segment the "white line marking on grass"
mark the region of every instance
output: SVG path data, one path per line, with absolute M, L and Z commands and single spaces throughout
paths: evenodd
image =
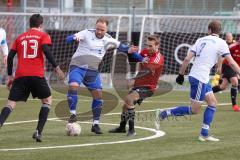
M 144 100 L 143 103 L 153 103 L 164 104 L 162 103 L 171 104 L 190 104 L 190 101 L 172 101 L 168 100 L 170 101 L 156 100 Z M 68 99 L 62 98 L 54 98 L 51 100 L 56 101 L 61 101 L 66 100 Z M 218 106 L 231 105 L 231 103 L 219 103 Z M 90 102 L 93 100 L 91 99 L 82 99 L 80 101 L 86 102 Z M 28 101 L 39 101 L 39 99 L 35 99 L 29 98 Z M 7 100 L 7 98 L 0 98 L 0 102 L 2 100 Z M 123 100 L 119 100 L 119 102 L 124 102 Z M 112 100 L 108 100 L 106 101 L 110 101 Z M 207 105 L 202 105 L 205 106 Z
M 164 136 L 165 134 L 165 132 L 151 128 L 136 126 L 136 128 L 146 130 L 155 133 L 154 135 L 147 137 L 135 139 L 125 140 L 108 142 L 92 143 L 81 144 L 71 145 L 54 146 L 44 147 L 38 147 L 20 148 L 14 148 L 4 149 L 0 149 L 0 151 L 16 151 L 31 150 L 48 149 L 67 148 L 81 147 L 92 146 L 104 145 L 111 144 L 115 144 L 128 143 L 132 142 L 148 140 L 153 139 Z M 24 121 L 10 122 L 3 124 L 6 125 L 18 124 L 25 123 L 29 123 L 36 122 L 39 120 L 31 120 L 27 121 Z M 135 111 L 138 113 L 151 112 L 155 111 L 155 109 L 151 110 L 149 110 Z M 50 118 L 47 120 L 54 121 L 63 121 L 58 118 Z M 105 114 L 105 116 L 116 115 L 122 114 L 120 113 L 107 113 L 109 114 Z M 217 105 L 220 105 L 218 106 L 225 105 L 230 105 L 230 103 L 222 103 Z M 106 123 L 102 123 L 100 124 L 107 125 L 118 125 L 116 124 Z M 82 123 L 93 123 L 91 122 L 79 122 Z M 204 106 L 206 106 L 205 104 Z
M 69 148 L 81 147 L 94 146 L 102 145 L 117 144 L 128 143 L 133 142 L 149 140 L 161 137 L 165 135 L 165 132 L 158 130 L 152 129 L 154 128 L 149 128 L 137 126 L 134 127 L 136 128 L 149 131 L 155 133 L 154 135 L 146 137 L 134 139 L 123 140 L 119 141 L 112 141 L 108 142 L 92 143 L 79 144 L 71 145 L 61 145 L 55 146 L 37 147 L 19 148 L 12 148 L 4 149 L 0 149 L 0 151 L 20 151 L 35 150 L 52 149 Z M 117 124 L 105 123 L 101 123 L 101 124 L 106 125 L 119 125 Z M 56 119 L 49 119 L 51 120 L 58 121 L 62 121 L 55 118 Z M 17 122 L 13 122 L 11 123 L 7 123 L 10 124 L 17 124 Z M 93 123 L 91 122 L 79 122 L 82 123 Z M 35 120 L 32 121 L 35 122 Z M 29 122 L 31 121 L 26 121 Z

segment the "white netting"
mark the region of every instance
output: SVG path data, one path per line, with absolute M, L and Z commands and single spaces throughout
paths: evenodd
M 160 48 L 161 52 L 165 57 L 165 62 L 164 73 L 162 79 L 168 82 L 174 82 L 179 69 L 179 63 L 185 56 L 189 47 L 195 42 L 197 38 L 207 35 L 207 26 L 210 21 L 214 19 L 218 19 L 222 21 L 223 27 L 223 35 L 227 32 L 232 32 L 236 40 L 240 31 L 239 18 L 235 17 L 208 17 L 186 16 L 136 16 L 134 20 L 130 15 L 81 15 L 75 14 L 63 15 L 43 14 L 45 30 L 50 34 L 53 44 L 52 50 L 57 62 L 66 66 L 70 61 L 70 59 L 75 51 L 78 43 L 73 43 L 69 45 L 66 44 L 66 37 L 70 35 L 86 28 L 94 28 L 97 18 L 104 16 L 109 19 L 109 34 L 121 41 L 128 41 L 132 39 L 132 41 L 135 45 L 138 44 L 143 48 L 148 34 L 159 34 L 161 38 L 161 44 Z M 0 23 L 7 33 L 7 40 L 10 48 L 13 41 L 19 34 L 25 32 L 29 25 L 28 20 L 31 14 L 13 13 L 0 13 Z M 105 83 L 109 85 L 111 84 L 111 78 L 110 73 L 116 69 L 115 72 L 122 73 L 127 72 L 129 69 L 126 63 L 127 58 L 120 54 L 119 58 L 113 59 L 113 52 L 107 52 L 100 66 L 100 70 L 103 74 Z M 47 61 L 46 66 L 47 74 L 52 70 L 51 66 Z M 3 66 L 1 66 L 1 76 L 3 77 L 4 73 Z M 135 67 L 132 67 L 132 71 L 134 71 Z
M 51 37 L 53 45 L 52 48 L 52 52 L 57 62 L 63 66 L 67 69 L 71 58 L 75 51 L 79 43 L 76 42 L 69 44 L 66 43 L 66 38 L 67 36 L 78 32 L 85 29 L 95 29 L 95 24 L 97 19 L 102 16 L 106 17 L 109 21 L 108 33 L 115 38 L 120 39 L 123 41 L 127 41 L 129 38 L 128 31 L 130 27 L 130 20 L 129 16 L 123 16 L 113 15 L 109 16 L 105 15 L 61 15 L 43 14 L 44 20 L 44 29 Z M 11 45 L 16 37 L 28 29 L 29 23 L 28 21 L 31 15 L 32 14 L 22 14 L 0 13 L 0 21 L 1 27 L 5 28 L 7 33 L 7 37 L 9 48 L 11 48 Z M 110 76 L 112 65 L 113 59 L 113 51 L 108 51 L 105 55 L 99 67 L 100 72 L 104 73 L 103 77 L 106 84 L 111 85 Z M 46 74 L 50 73 L 52 69 L 51 65 L 46 60 Z
M 142 19 L 142 24 L 140 39 L 140 46 L 144 47 L 146 40 L 147 35 L 152 34 L 159 34 L 161 42 L 160 49 L 161 53 L 164 55 L 165 59 L 164 75 L 163 75 L 162 79 L 168 82 L 172 82 L 174 85 L 176 75 L 177 75 L 179 70 L 180 64 L 184 58 L 190 46 L 194 44 L 195 41 L 199 38 L 207 35 L 207 29 L 209 22 L 216 19 L 221 20 L 222 24 L 222 34 L 220 35 L 223 39 L 226 32 L 232 32 L 235 39 L 239 39 L 238 38 L 240 31 L 239 22 L 239 18 L 235 17 L 204 17 L 182 16 L 152 16 Z M 187 74 L 189 71 L 190 67 L 188 67 Z M 174 88 L 179 87 L 178 85 Z

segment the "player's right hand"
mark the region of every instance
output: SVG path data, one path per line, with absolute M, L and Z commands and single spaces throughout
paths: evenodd
M 179 74 L 176 79 L 176 83 L 177 83 L 181 85 L 183 84 L 184 80 L 184 75 Z
M 13 76 L 8 76 L 7 83 L 6 85 L 8 90 L 10 90 L 14 79 Z
M 65 79 L 65 75 L 62 70 L 61 70 L 59 66 L 58 65 L 55 69 L 55 71 L 57 75 L 60 80 L 64 80 Z

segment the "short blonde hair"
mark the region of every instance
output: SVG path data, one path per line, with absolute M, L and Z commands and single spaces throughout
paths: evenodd
M 150 35 L 150 37 L 149 35 L 147 39 L 150 41 L 155 41 L 155 44 L 158 45 L 160 44 L 160 39 L 159 35 Z

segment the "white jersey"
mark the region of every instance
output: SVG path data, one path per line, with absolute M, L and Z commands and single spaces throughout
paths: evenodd
M 226 42 L 222 39 L 217 36 L 213 35 L 209 35 L 198 39 L 192 47 L 191 50 L 195 55 L 195 58 L 189 76 L 191 76 L 197 79 L 203 83 L 207 83 L 209 82 L 209 78 L 210 72 L 212 67 L 216 64 L 219 57 L 220 56 L 224 57 L 225 55 L 230 54 L 229 48 Z
M 118 48 L 120 44 L 120 42 L 110 36 L 111 35 L 105 34 L 105 36 L 101 39 L 97 38 L 95 34 L 95 30 L 94 29 L 88 30 L 90 29 L 86 29 L 75 34 L 76 37 L 80 37 L 81 40 L 80 41 L 77 49 L 72 58 L 70 65 L 74 65 L 82 67 L 97 69 L 98 65 L 106 52 L 106 45 L 110 43 L 114 44 Z
M 2 28 L 0 28 L 0 47 L 2 50 L 4 56 L 7 56 L 8 54 L 8 48 L 6 40 L 6 33 L 4 29 Z

